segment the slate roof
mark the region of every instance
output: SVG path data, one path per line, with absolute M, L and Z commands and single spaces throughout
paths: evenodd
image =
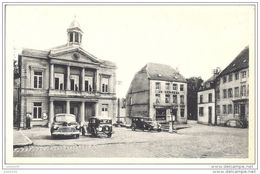
M 237 57 L 220 73 L 219 77 L 225 75 L 229 74 L 233 72 L 240 71 L 238 70 L 244 69 L 249 67 L 249 47 L 246 47 L 245 49 L 241 51 Z
M 140 70 L 142 71 L 146 71 L 148 75 L 149 79 L 154 80 L 172 81 L 186 82 L 186 80 L 180 73 L 170 66 L 169 65 L 154 63 L 148 63 Z
M 49 51 L 38 50 L 34 49 L 24 49 L 22 50 L 22 54 L 23 56 L 36 57 L 47 58 L 48 54 L 49 56 Z

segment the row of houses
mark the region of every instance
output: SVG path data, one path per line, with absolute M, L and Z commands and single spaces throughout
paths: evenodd
M 58 113 L 69 113 L 77 115 L 77 121 L 83 124 L 88 118 L 93 116 L 100 117 L 111 117 L 115 123 L 123 115 L 128 118 L 135 116 L 140 116 L 149 117 L 160 122 L 167 122 L 172 120 L 181 123 L 187 123 L 187 81 L 177 70 L 168 65 L 153 63 L 148 63 L 136 73 L 131 83 L 125 100 L 122 102 L 116 98 L 116 66 L 113 62 L 100 59 L 84 50 L 81 45 L 84 34 L 78 22 L 74 20 L 67 30 L 67 42 L 66 44 L 45 50 L 24 49 L 19 56 L 18 60 L 20 79 L 19 87 L 14 90 L 19 101 L 14 108 L 18 111 L 14 119 L 20 127 L 25 127 L 25 118 L 27 114 L 32 114 L 32 126 L 50 126 L 53 120 L 54 115 Z M 230 118 L 248 119 L 248 48 L 245 48 L 231 64 L 221 72 L 216 70 L 214 75 L 204 83 L 203 88 L 198 93 L 198 122 L 209 124 L 221 124 Z M 120 107 L 123 102 L 124 108 Z
M 240 120 L 241 122 L 248 123 L 249 105 L 249 47 L 247 47 L 241 51 L 235 59 L 221 72 L 217 68 L 214 72 L 214 74 L 209 80 L 205 81 L 201 89 L 198 93 L 198 123 L 217 125 L 225 125 L 228 120 Z

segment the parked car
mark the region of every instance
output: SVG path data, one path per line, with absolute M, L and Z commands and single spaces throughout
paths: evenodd
M 132 117 L 131 129 L 134 131 L 137 129 L 146 130 L 150 131 L 155 130 L 159 132 L 161 131 L 161 125 L 157 122 L 148 117 L 138 116 L 134 116 L 136 117 Z
M 234 119 L 230 119 L 226 121 L 225 126 L 230 127 L 243 128 L 247 128 L 248 127 L 248 123 L 247 120 L 241 120 L 233 118 Z
M 79 138 L 80 132 L 80 127 L 79 123 L 76 122 L 76 116 L 72 114 L 66 114 L 60 113 L 62 114 L 56 114 L 54 117 L 54 122 L 52 123 L 50 131 L 51 133 L 52 138 L 54 138 L 57 136 L 69 136 L 77 138 Z
M 92 117 L 90 119 L 89 117 L 88 123 L 82 127 L 82 135 L 90 134 L 92 136 L 97 137 L 99 135 L 106 135 L 109 139 L 112 135 L 113 130 L 112 127 L 112 119 L 108 118 L 104 118 Z

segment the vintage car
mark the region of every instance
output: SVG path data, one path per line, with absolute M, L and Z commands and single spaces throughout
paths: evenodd
M 109 139 L 112 135 L 112 130 L 113 132 L 112 125 L 112 119 L 108 118 L 94 117 L 89 118 L 89 119 L 87 124 L 83 125 L 82 130 L 82 135 L 90 134 L 92 136 L 97 137 L 99 135 L 106 135 Z
M 62 113 L 60 114 L 56 114 L 54 117 L 54 122 L 52 123 L 50 131 L 51 133 L 52 138 L 54 138 L 58 136 L 69 136 L 77 138 L 79 138 L 80 132 L 80 127 L 79 123 L 76 122 L 76 116 L 72 114 L 66 114 Z
M 132 122 L 131 124 L 131 128 L 134 132 L 137 129 L 146 130 L 150 131 L 155 130 L 159 132 L 161 131 L 161 125 L 157 122 L 148 117 L 138 116 L 133 116 L 135 117 L 131 117 Z

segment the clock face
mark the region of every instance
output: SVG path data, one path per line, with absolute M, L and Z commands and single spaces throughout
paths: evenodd
M 79 53 L 75 53 L 72 55 L 73 59 L 79 60 L 78 59 L 80 58 L 80 54 Z

